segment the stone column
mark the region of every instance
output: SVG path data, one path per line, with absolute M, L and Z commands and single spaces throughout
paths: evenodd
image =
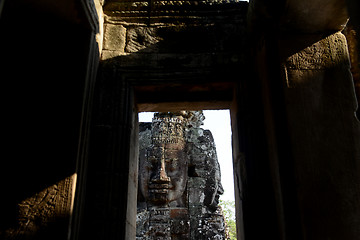
M 291 156 L 293 160 L 294 185 L 293 187 L 296 192 L 299 210 L 300 223 L 305 239 L 317 239 L 321 238 L 336 239 L 356 239 L 360 233 L 360 206 L 360 177 L 358 173 L 360 169 L 360 125 L 355 113 L 357 106 L 353 83 L 350 69 L 349 58 L 345 36 L 341 33 L 337 32 L 319 40 L 300 51 L 288 57 L 284 63 L 284 96 L 286 105 L 286 121 L 289 134 Z
M 355 114 L 357 106 L 352 78 L 350 71 L 346 39 L 341 32 L 348 19 L 345 1 L 287 1 L 286 5 L 277 1 L 276 11 L 272 11 L 274 6 L 265 1 L 257 0 L 250 3 L 250 17 L 254 40 L 255 63 L 257 68 L 261 70 L 258 74 L 262 87 L 270 165 L 272 183 L 276 192 L 275 198 L 278 230 L 281 239 L 315 239 L 345 239 L 350 240 L 358 238 L 359 232 L 360 178 L 358 173 L 360 169 L 360 126 Z M 245 227 L 245 236 L 256 235 Z
M 137 153 L 138 149 L 136 144 L 138 136 L 137 111 L 134 102 L 134 97 L 131 85 L 124 81 L 113 75 L 103 76 L 108 73 L 102 65 L 97 84 L 97 89 L 94 107 L 94 115 L 91 130 L 91 140 L 89 150 L 89 157 L 87 169 L 86 194 L 84 200 L 84 215 L 81 223 L 80 238 L 117 239 L 135 239 L 136 223 L 137 168 Z

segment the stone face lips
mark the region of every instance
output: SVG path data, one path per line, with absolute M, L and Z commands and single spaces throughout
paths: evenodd
M 200 128 L 204 117 L 201 111 L 192 111 L 179 113 L 160 113 L 155 115 L 152 124 L 145 123 L 140 125 L 139 186 L 137 228 L 137 240 L 152 239 L 165 239 L 169 240 L 186 239 L 225 239 L 225 225 L 222 211 L 218 204 L 219 196 L 224 192 L 221 185 L 220 168 L 217 158 L 215 144 L 210 131 Z

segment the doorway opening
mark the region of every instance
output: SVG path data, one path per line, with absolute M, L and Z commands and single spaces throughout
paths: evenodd
M 201 114 L 205 117 L 201 122 L 201 126 L 196 127 L 196 135 L 199 131 L 200 136 L 206 136 L 210 130 L 212 141 L 214 144 L 216 161 L 220 166 L 221 183 L 219 183 L 221 187 L 219 198 L 215 204 L 221 206 L 222 211 L 221 214 L 225 221 L 224 227 L 225 225 L 224 233 L 227 239 L 236 239 L 236 230 L 234 185 L 231 135 L 230 110 L 203 110 Z M 190 189 L 187 198 L 192 208 L 189 206 L 189 213 L 190 217 L 189 224 L 198 225 L 210 218 L 205 218 L 204 215 L 196 217 L 201 220 L 194 220 L 194 206 L 196 207 L 201 206 L 197 203 L 202 201 L 206 202 L 207 195 L 203 196 L 194 196 Z M 204 180 L 205 178 L 198 177 L 192 178 L 192 177 L 201 175 L 201 169 L 195 170 L 196 168 L 192 162 L 188 169 L 189 181 L 188 185 L 193 184 L 193 181 L 197 181 L 204 186 L 198 186 L 194 192 L 199 193 L 205 188 L 215 188 L 209 184 L 211 181 L 201 182 L 198 180 Z M 153 121 L 155 112 L 141 112 L 138 114 L 140 126 L 140 138 L 145 138 L 143 132 L 151 130 L 151 122 Z M 198 237 L 202 234 L 205 234 L 198 226 L 196 230 L 193 226 L 189 228 L 191 239 L 195 239 L 194 236 Z M 212 226 L 214 228 L 219 228 L 213 231 L 218 232 L 222 226 L 217 219 L 213 217 L 212 221 L 219 223 Z M 137 218 L 139 222 L 140 218 L 143 222 L 146 214 L 141 210 Z M 209 150 L 202 141 L 199 150 L 203 149 L 205 153 Z M 201 227 L 208 228 L 210 225 L 203 224 Z M 207 172 L 203 174 L 217 174 L 214 172 Z M 144 151 L 140 149 L 140 159 Z M 195 199 L 196 203 L 191 203 L 191 199 Z M 139 139 L 139 143 L 141 146 L 143 140 Z M 184 231 L 176 229 L 171 231 Z M 138 205 L 138 210 L 143 207 Z M 141 169 L 138 174 L 142 174 Z M 140 230 L 137 229 L 138 235 Z M 208 229 L 208 234 L 211 234 Z M 145 154 L 152 155 L 147 153 Z

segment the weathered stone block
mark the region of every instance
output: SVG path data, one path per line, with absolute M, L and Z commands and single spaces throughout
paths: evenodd
M 153 237 L 148 239 L 168 240 L 171 239 L 170 224 L 162 223 L 158 223 L 154 224 L 151 224 L 149 228 L 149 235 Z
M 122 53 L 124 53 L 125 46 L 126 42 L 126 29 L 125 27 L 121 25 L 109 24 L 105 24 L 104 35 L 103 49 L 105 50 L 109 50 L 118 51 Z
M 185 237 L 187 236 L 187 238 L 181 238 L 184 239 L 188 239 L 189 232 L 190 226 L 188 209 L 186 208 L 174 208 L 170 210 L 171 226 L 171 230 L 172 236 L 174 235 Z M 171 238 L 174 239 L 174 237 Z
M 200 177 L 196 177 L 194 178 L 189 178 L 188 181 L 188 187 L 191 188 L 205 188 L 206 183 L 206 179 Z
M 202 168 L 201 165 L 197 171 L 196 171 L 199 177 L 206 178 L 210 177 L 208 176 L 212 174 L 214 174 L 210 172 L 208 168 Z
M 136 236 L 144 236 L 148 230 L 149 228 L 149 211 L 145 210 L 143 211 L 138 213 L 137 216 L 137 223 L 141 223 L 142 224 L 137 224 L 136 231 Z M 143 238 L 138 238 L 141 239 Z
M 320 85 L 321 86 L 324 80 L 326 74 L 325 70 L 337 67 L 349 67 L 349 57 L 347 47 L 346 38 L 342 33 L 338 32 L 316 42 L 310 46 L 288 57 L 285 64 L 285 76 L 288 87 L 304 87 Z
M 170 212 L 168 208 L 164 208 L 166 209 L 154 209 L 150 211 L 150 217 L 151 221 L 162 221 L 160 222 L 168 221 L 170 217 Z
M 144 51 L 148 52 L 152 52 L 156 50 L 156 48 L 155 44 L 156 44 L 163 39 L 157 35 L 157 28 L 153 27 L 139 27 L 135 26 L 137 27 L 129 27 L 127 31 L 127 42 L 125 51 L 130 53 L 131 52 L 137 52 L 141 50 Z
M 55 229 L 61 233 L 65 233 L 68 226 L 69 217 L 70 217 L 72 209 L 73 193 L 74 188 L 75 174 L 62 180 L 57 183 L 46 188 L 24 200 L 18 204 L 18 224 L 16 227 L 8 229 L 5 233 L 0 232 L 0 239 L 12 239 L 12 236 L 17 236 L 23 239 L 34 239 L 45 231 L 47 227 L 55 223 L 61 218 L 62 223 L 57 223 Z
M 188 216 L 188 210 L 185 208 L 172 208 L 170 211 L 170 218 L 175 219 L 180 219 L 187 218 Z
M 177 219 L 172 219 L 171 222 L 171 226 L 172 234 L 176 235 L 183 234 L 189 234 L 190 224 L 189 220 Z
M 204 216 L 202 215 L 206 214 L 210 212 L 206 209 L 206 207 L 199 205 L 194 205 L 196 206 L 192 205 L 194 206 L 189 206 L 189 212 L 190 216 L 196 216 L 194 217 Z
M 338 32 L 316 42 L 310 46 L 292 55 L 287 59 L 286 63 L 287 69 L 308 70 L 317 70 L 330 68 L 340 64 L 349 64 L 349 59 L 346 40 L 345 36 L 342 33 Z
M 188 197 L 189 205 L 202 205 L 204 204 L 205 194 L 204 190 L 200 188 L 194 188 L 190 190 L 189 191 L 189 195 Z

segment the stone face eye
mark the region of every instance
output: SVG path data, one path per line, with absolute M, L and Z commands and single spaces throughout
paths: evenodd
M 174 169 L 175 171 L 178 166 L 178 159 L 176 158 L 168 158 L 170 159 L 166 159 L 166 161 L 169 167 L 169 170 L 173 171 Z
M 151 155 L 148 159 L 148 163 L 147 164 L 148 168 L 153 169 L 155 168 L 157 164 L 157 160 L 156 157 L 152 156 Z

